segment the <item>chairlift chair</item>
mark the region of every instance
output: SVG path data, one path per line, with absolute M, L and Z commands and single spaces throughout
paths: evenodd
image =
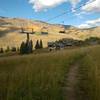
M 59 33 L 64 33 L 62 34 L 66 33 L 65 29 L 66 28 L 62 27 L 63 28 L 60 32 L 59 30 Z M 62 25 L 64 25 L 64 21 L 62 21 Z
M 26 29 L 22 27 L 21 29 L 21 33 L 27 33 L 34 34 L 35 32 L 33 28 L 27 28 Z M 30 29 L 30 31 L 28 30 Z
M 64 29 L 63 31 L 59 31 L 59 33 L 63 33 L 64 35 L 65 31 Z
M 43 27 L 41 30 L 41 34 L 43 35 L 47 35 L 48 34 L 48 30 L 47 27 Z

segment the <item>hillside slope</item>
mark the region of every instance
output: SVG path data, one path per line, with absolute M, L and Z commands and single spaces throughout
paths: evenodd
M 28 31 L 32 31 L 32 27 L 33 29 L 36 33 L 37 34 L 30 35 L 30 37 L 33 41 L 35 43 L 37 39 L 42 39 L 45 47 L 47 46 L 47 42 L 49 41 L 53 41 L 63 38 L 70 38 L 79 39 L 83 39 L 87 38 L 91 36 L 100 37 L 100 27 L 98 27 L 90 29 L 79 29 L 75 27 L 68 25 L 51 24 L 46 23 L 44 22 L 33 20 L 34 21 L 30 20 L 17 18 L 10 18 L 4 17 L 0 17 L 0 47 L 7 47 L 8 45 L 13 46 L 19 46 L 19 45 L 22 41 L 26 40 L 26 34 L 19 33 L 21 32 L 21 27 L 22 27 Z M 47 35 L 43 35 L 39 34 L 43 31 L 48 31 L 49 34 Z M 65 33 L 63 34 L 58 32 L 63 31 L 65 30 Z

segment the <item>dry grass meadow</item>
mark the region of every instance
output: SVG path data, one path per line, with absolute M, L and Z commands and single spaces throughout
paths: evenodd
M 77 93 L 77 100 L 99 100 L 100 98 L 100 67 L 99 69 L 100 63 L 100 46 L 94 46 L 92 47 L 85 47 L 73 49 L 64 50 L 53 52 L 47 53 L 35 54 L 19 56 L 3 57 L 0 58 L 0 100 L 65 100 L 63 97 L 62 87 L 63 87 L 64 80 L 64 76 L 67 75 L 68 72 L 72 65 L 77 62 L 79 64 L 78 73 L 78 81 L 76 89 Z

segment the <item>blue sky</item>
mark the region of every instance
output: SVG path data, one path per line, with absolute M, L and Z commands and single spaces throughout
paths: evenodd
M 54 23 L 61 24 L 63 22 L 67 25 L 71 25 L 83 27 L 88 27 L 97 25 L 98 27 L 100 24 L 100 6 L 99 8 L 98 3 L 100 3 L 100 0 L 69 0 L 69 3 L 68 0 L 46 0 L 49 1 L 44 3 L 45 0 L 0 0 L 0 16 L 13 17 L 24 18 L 33 19 L 37 20 L 46 21 L 51 18 L 56 16 L 66 11 L 68 11 L 69 12 L 64 15 L 55 19 L 51 20 L 50 23 Z M 81 5 L 85 5 L 78 10 L 74 12 L 71 10 L 80 6 Z M 51 3 L 49 6 L 48 3 Z M 53 2 L 48 2 L 51 1 Z M 98 2 L 95 2 L 96 1 Z

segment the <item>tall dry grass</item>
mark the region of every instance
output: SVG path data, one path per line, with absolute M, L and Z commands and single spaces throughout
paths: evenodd
M 99 58 L 100 60 L 100 55 L 99 50 L 100 52 L 100 46 L 96 46 L 92 47 L 88 47 L 80 48 L 65 50 L 54 52 L 48 53 L 36 54 L 20 56 L 4 57 L 0 58 L 0 100 L 63 100 L 62 87 L 65 74 L 67 74 L 71 65 L 77 62 L 79 65 L 79 71 L 78 75 L 79 79 L 77 89 L 77 100 L 99 100 L 100 96 L 100 65 Z
M 60 51 L 52 53 L 48 53 L 32 55 L 18 56 L 10 57 L 6 57 L 0 58 L 0 100 L 63 100 L 62 89 L 62 85 L 64 78 L 65 73 L 67 73 L 70 66 L 70 64 L 74 63 L 80 56 L 81 55 L 80 51 L 84 52 L 80 49 L 74 49 L 72 50 L 65 50 L 60 52 Z
M 81 100 L 100 100 L 100 46 L 95 46 L 97 47 L 93 47 L 88 49 L 89 51 L 86 56 L 81 59 L 80 62 L 79 74 L 79 78 L 78 89 L 79 87 L 78 94 L 78 99 Z

